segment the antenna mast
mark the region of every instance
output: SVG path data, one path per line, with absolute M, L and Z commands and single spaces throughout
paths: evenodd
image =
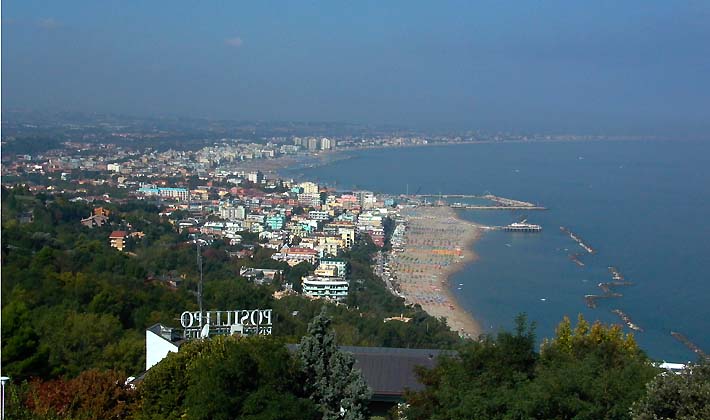
M 202 327 L 203 321 L 202 319 L 203 317 L 203 265 L 201 253 L 201 247 L 199 242 L 199 238 L 196 239 L 197 249 L 197 262 L 199 270 L 198 296 L 198 300 L 200 315 L 200 327 Z

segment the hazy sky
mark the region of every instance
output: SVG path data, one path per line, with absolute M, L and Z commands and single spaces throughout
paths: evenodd
M 2 107 L 112 112 L 140 115 L 166 114 L 235 119 L 337 121 L 502 129 L 625 133 L 710 132 L 710 1 L 474 1 L 325 1 L 321 2 L 219 1 L 2 0 Z

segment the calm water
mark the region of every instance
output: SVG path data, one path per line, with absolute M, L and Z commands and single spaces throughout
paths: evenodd
M 694 355 L 668 334 L 672 330 L 681 332 L 706 351 L 710 351 L 710 202 L 710 142 L 606 142 L 467 145 L 359 152 L 351 159 L 323 167 L 298 171 L 299 175 L 344 189 L 356 187 L 387 193 L 404 193 L 408 185 L 410 193 L 458 193 L 479 194 L 489 191 L 497 195 L 535 202 L 550 207 L 548 212 L 526 212 L 529 222 L 542 224 L 544 231 L 540 234 L 487 233 L 474 247 L 481 259 L 464 268 L 451 281 L 453 291 L 463 306 L 470 311 L 491 331 L 511 327 L 515 314 L 524 312 L 537 323 L 539 337 L 551 336 L 562 316 L 582 313 L 589 319 L 599 319 L 606 322 L 621 322 L 610 310 L 618 307 L 646 331 L 635 336 L 651 357 L 673 361 L 695 360 Z M 597 282 L 610 281 L 608 265 L 616 265 L 634 286 L 618 288 L 624 297 L 600 301 L 597 309 L 587 309 L 583 299 L 584 294 L 598 294 Z M 515 221 L 522 214 L 510 212 L 461 211 L 462 217 L 485 224 L 498 225 Z M 571 252 L 584 252 L 558 228 L 566 225 L 599 251 L 597 255 L 583 255 L 584 267 L 578 267 L 567 258 Z

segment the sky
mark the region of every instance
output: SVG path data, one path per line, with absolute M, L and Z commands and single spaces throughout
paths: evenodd
M 2 0 L 2 108 L 117 113 L 139 116 L 171 115 L 241 120 L 288 121 L 334 121 L 424 127 L 527 131 L 558 133 L 664 135 L 676 133 L 702 135 L 710 133 L 710 1 L 569 1 L 321 1 L 144 1 Z

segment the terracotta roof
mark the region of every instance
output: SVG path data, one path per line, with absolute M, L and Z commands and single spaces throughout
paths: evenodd
M 122 238 L 127 236 L 128 235 L 126 231 L 114 231 L 110 234 L 109 238 Z

